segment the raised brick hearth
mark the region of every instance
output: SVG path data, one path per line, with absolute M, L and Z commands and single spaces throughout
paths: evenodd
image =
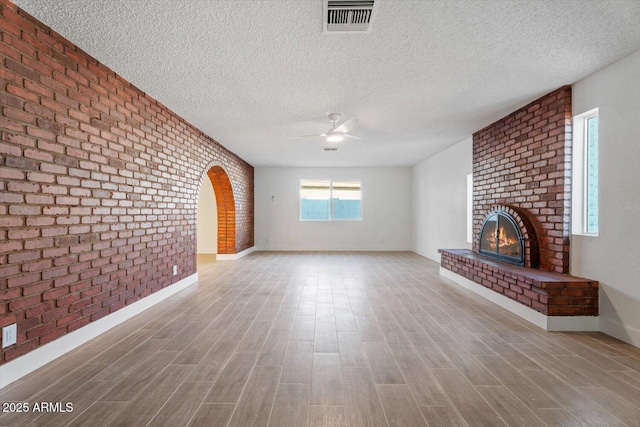
M 441 249 L 441 266 L 459 275 L 495 291 L 541 313 L 551 316 L 590 316 L 598 314 L 598 282 L 568 275 L 512 265 L 498 261 L 489 260 L 468 250 L 460 249 Z
M 440 250 L 442 267 L 543 314 L 549 316 L 593 316 L 598 314 L 598 282 L 569 276 L 572 130 L 571 116 L 571 87 L 565 86 L 540 98 L 481 130 L 473 134 L 473 227 L 474 235 L 473 250 Z M 503 210 L 514 219 L 523 237 L 524 267 L 490 259 L 479 254 L 478 240 L 482 224 L 490 213 Z

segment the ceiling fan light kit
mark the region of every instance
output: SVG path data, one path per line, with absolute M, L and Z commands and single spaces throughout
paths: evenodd
M 338 127 L 337 122 L 341 119 L 341 114 L 333 113 L 328 113 L 327 116 L 333 126 L 326 132 L 321 134 L 292 137 L 295 138 L 324 137 L 327 143 L 338 143 L 342 142 L 347 138 L 359 140 L 360 138 L 347 134 L 358 124 L 358 119 L 354 117 L 344 122 Z
M 330 143 L 338 143 L 343 141 L 344 140 L 344 136 L 342 134 L 338 133 L 329 133 L 326 138 L 326 141 Z

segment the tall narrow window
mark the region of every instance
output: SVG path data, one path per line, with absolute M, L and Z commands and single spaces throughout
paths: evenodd
M 573 163 L 572 228 L 573 234 L 599 235 L 599 219 L 598 170 L 598 135 L 599 121 L 598 110 L 596 109 L 574 117 L 573 127 L 574 133 Z
M 300 180 L 300 220 L 358 220 L 362 218 L 361 205 L 361 181 L 304 180 Z
M 467 221 L 467 242 L 472 244 L 473 236 L 473 174 L 468 174 L 466 178 L 467 178 L 467 199 L 466 197 L 467 205 L 467 213 L 466 217 Z
M 585 185 L 586 189 L 585 202 L 585 232 L 592 234 L 598 234 L 598 115 L 585 119 L 585 124 L 586 142 L 585 147 L 586 151 L 585 156 Z

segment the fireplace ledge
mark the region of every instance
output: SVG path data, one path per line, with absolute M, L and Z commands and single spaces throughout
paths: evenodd
M 485 258 L 469 250 L 463 249 L 440 249 L 442 267 L 545 315 L 552 316 L 598 316 L 598 282 L 583 278 L 531 268 L 523 267 Z

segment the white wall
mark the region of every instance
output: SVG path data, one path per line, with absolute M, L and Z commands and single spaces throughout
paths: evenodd
M 443 248 L 471 248 L 471 244 L 467 242 L 467 175 L 472 173 L 472 138 L 470 137 L 443 151 L 429 158 L 414 166 L 412 171 L 413 193 L 413 247 L 415 252 L 439 262 L 441 257 L 437 250 Z
M 571 274 L 600 280 L 600 327 L 601 331 L 640 347 L 640 131 L 640 51 L 633 54 L 582 80 L 573 86 L 573 114 L 577 115 L 595 108 L 599 109 L 599 237 L 572 236 L 571 247 Z
M 257 249 L 264 250 L 411 250 L 411 168 L 294 168 L 258 167 L 254 169 L 255 195 L 255 244 Z M 301 179 L 315 179 L 358 180 L 362 181 L 362 211 L 363 219 L 359 221 L 299 221 L 299 183 Z
M 197 254 L 217 254 L 217 206 L 213 187 L 209 178 L 205 176 L 201 187 L 198 201 L 197 214 Z

